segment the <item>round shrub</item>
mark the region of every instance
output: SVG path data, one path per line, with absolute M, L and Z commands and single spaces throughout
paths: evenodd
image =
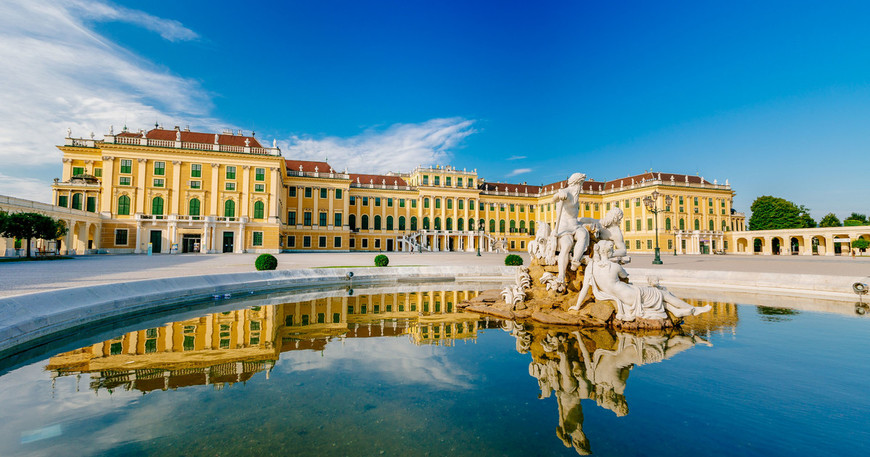
M 519 255 L 511 254 L 505 257 L 504 265 L 509 266 L 519 266 L 523 265 L 523 260 Z
M 375 266 L 381 267 L 385 267 L 389 265 L 389 260 L 387 256 L 382 254 L 375 256 L 374 262 Z
M 266 270 L 276 270 L 278 263 L 276 257 L 270 254 L 262 254 L 257 257 L 255 262 L 255 266 L 257 270 L 261 271 Z

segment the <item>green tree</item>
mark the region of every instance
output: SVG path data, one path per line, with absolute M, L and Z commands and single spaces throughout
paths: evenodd
M 827 213 L 821 220 L 818 227 L 838 227 L 842 225 L 840 221 L 834 213 Z
M 30 239 L 35 239 L 55 240 L 66 234 L 68 230 L 62 222 L 41 214 L 35 213 L 14 213 L 12 214 L 4 214 L 0 219 L 0 235 L 10 238 L 14 238 L 26 241 L 27 258 L 31 258 L 31 252 Z
M 870 225 L 870 223 L 868 223 L 867 216 L 864 214 L 853 212 L 844 221 L 844 226 L 857 226 Z
M 809 209 L 803 206 L 799 206 L 787 200 L 781 198 L 770 196 L 761 196 L 756 199 L 751 206 L 752 214 L 750 218 L 749 225 L 750 230 L 767 230 L 797 228 L 815 227 L 815 222 L 809 215 Z
M 870 247 L 870 241 L 869 241 L 865 239 L 857 239 L 851 241 L 851 245 L 853 248 L 861 250 L 862 252 L 869 247 Z

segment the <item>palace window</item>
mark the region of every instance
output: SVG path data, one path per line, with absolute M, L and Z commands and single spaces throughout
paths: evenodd
M 430 203 L 429 198 L 424 198 L 423 202 L 423 206 L 426 210 L 427 209 L 430 207 Z
M 463 187 L 463 178 L 459 177 L 457 179 L 457 187 Z
M 653 220 L 652 218 L 648 218 L 647 221 L 647 230 L 653 230 Z
M 626 232 L 630 232 L 631 230 L 631 221 L 627 219 L 625 221 L 625 230 Z
M 394 228 L 394 221 L 393 216 L 387 216 L 386 223 L 386 230 L 393 230 Z
M 368 230 L 369 228 L 369 216 L 364 214 L 361 218 L 361 229 L 364 230 Z
M 328 213 L 324 211 L 323 211 L 319 213 L 319 226 L 323 227 L 327 226 L 327 221 Z
M 154 215 L 163 215 L 164 207 L 164 199 L 159 196 L 152 198 L 152 209 L 151 213 Z
M 435 186 L 439 186 L 440 184 L 440 176 L 434 176 L 434 184 Z
M 64 207 L 68 207 L 68 196 L 64 195 L 59 195 L 58 198 L 58 206 Z
M 200 164 L 191 164 L 191 171 L 190 176 L 198 178 L 202 176 L 202 165 Z
M 652 249 L 652 247 L 653 241 L 651 240 L 647 240 L 647 249 Z
M 265 181 L 265 168 L 255 168 L 255 180 L 258 181 Z
M 375 205 L 376 207 L 380 207 L 381 205 L 381 198 L 379 197 L 375 197 Z
M 236 179 L 236 167 L 234 166 L 227 166 L 226 169 L 226 173 L 225 175 L 227 180 L 232 180 Z
M 132 173 L 132 160 L 130 159 L 122 159 L 120 163 L 121 163 L 120 168 L 120 173 L 128 174 Z
M 637 231 L 641 231 L 642 230 L 641 219 L 636 219 L 635 227 Z
M 369 202 L 369 197 L 364 196 L 363 198 L 362 196 L 362 205 L 364 206 L 368 206 Z
M 200 216 L 200 210 L 201 204 L 199 199 L 194 198 L 189 201 L 188 208 L 188 215 L 193 216 Z
M 428 175 L 423 175 L 423 186 L 428 185 L 429 181 L 429 179 Z
M 232 200 L 227 200 L 225 201 L 224 210 L 224 217 L 231 218 L 235 217 L 235 202 Z
M 265 211 L 265 206 L 263 202 L 261 201 L 256 201 L 254 204 L 254 216 L 253 214 L 254 219 L 264 219 Z
M 303 215 L 303 225 L 306 226 L 311 226 L 312 224 L 312 213 L 309 211 L 305 211 Z
M 120 215 L 130 215 L 130 197 L 125 195 L 121 195 L 123 196 L 118 197 L 118 204 L 117 213 Z
M 401 208 L 405 208 L 405 199 L 399 199 L 399 207 Z
M 335 189 L 334 192 L 335 199 L 342 199 L 343 197 L 343 190 L 341 189 Z
M 356 197 L 354 196 L 350 196 L 349 199 L 349 204 L 352 205 L 356 205 Z
M 296 246 L 296 237 L 294 236 L 288 236 L 287 238 L 287 242 L 288 248 L 295 248 Z
M 451 187 L 452 186 L 451 181 L 451 176 L 450 178 L 449 176 L 445 178 L 445 184 L 447 187 Z
M 95 168 L 94 171 L 94 176 L 97 177 L 102 177 L 102 168 Z
M 389 207 L 393 207 L 394 205 L 393 198 L 387 198 L 387 206 Z
M 636 240 L 635 246 L 636 244 L 636 249 L 639 250 L 641 249 L 641 240 Z
M 318 239 L 318 247 L 322 248 L 326 248 L 327 246 L 327 237 L 325 236 L 319 236 Z
M 165 174 L 165 162 L 161 161 L 155 161 L 154 163 L 153 174 L 156 176 L 164 176 Z
M 263 232 L 259 231 L 255 231 L 254 233 L 253 231 L 253 238 L 252 242 L 253 246 L 262 246 L 263 244 Z
M 451 199 L 446 199 L 446 203 L 447 209 L 453 209 L 453 200 Z
M 294 186 L 290 186 L 288 189 L 288 196 L 291 197 L 296 197 L 297 195 L 297 188 Z
M 334 247 L 337 248 L 341 248 L 342 246 L 342 237 L 338 236 L 334 237 Z
M 85 173 L 85 168 L 83 167 L 73 167 L 72 170 L 72 174 L 73 178 L 75 176 L 84 175 Z
M 288 214 L 288 225 L 296 225 L 296 212 L 294 211 L 289 211 Z
M 328 196 L 328 190 L 325 188 L 321 188 L 320 191 L 320 198 L 322 199 L 326 199 Z
M 311 198 L 312 196 L 312 188 L 310 187 L 305 187 L 304 192 L 304 197 L 307 198 Z
M 236 184 L 233 182 L 226 182 L 225 185 L 225 190 L 230 191 L 235 191 L 236 187 Z
M 441 207 L 441 200 L 440 198 L 436 198 L 435 201 L 435 207 L 436 209 L 440 209 Z
M 255 185 L 254 191 L 257 192 L 261 192 L 259 193 L 265 192 L 265 185 L 263 184 L 258 184 L 260 183 L 256 184 Z
M 126 246 L 128 243 L 128 229 L 115 229 L 115 243 L 113 243 L 117 246 Z
M 458 199 L 457 201 L 457 205 L 459 210 L 463 210 L 464 208 L 464 199 Z
M 411 208 L 417 208 L 417 201 L 416 199 L 412 199 L 410 200 Z
M 74 193 L 72 197 L 72 209 L 82 210 L 82 194 L 80 193 Z
M 154 178 L 153 181 L 153 187 L 163 188 L 165 184 L 165 180 L 162 178 Z
M 124 186 L 130 186 L 132 178 L 128 176 L 121 176 L 123 177 L 119 177 L 119 185 Z
M 342 225 L 342 213 L 338 212 L 334 213 L 334 226 L 337 227 L 341 227 Z
M 303 247 L 306 248 L 310 248 L 311 246 L 311 236 L 304 236 L 303 239 Z
M 398 230 L 405 230 L 406 228 L 406 221 L 405 216 L 400 216 L 399 219 L 399 225 Z

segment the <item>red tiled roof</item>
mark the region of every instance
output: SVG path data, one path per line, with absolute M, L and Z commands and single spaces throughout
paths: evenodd
M 223 145 L 244 147 L 246 139 L 250 140 L 249 146 L 259 148 L 263 147 L 255 137 L 229 134 L 217 134 L 218 138 L 218 144 Z M 195 132 L 180 130 L 181 141 L 197 143 L 214 144 L 216 134 L 212 133 L 207 133 Z M 151 139 L 166 140 L 176 140 L 176 136 L 177 130 L 170 130 L 157 128 L 151 130 L 146 133 L 147 138 Z
M 255 137 L 229 134 L 218 134 L 218 144 L 223 145 L 245 147 L 245 140 L 250 139 L 249 146 L 259 148 L 263 147 Z M 215 134 L 211 133 L 194 132 L 181 130 L 181 141 L 186 142 L 210 144 L 214 144 Z M 146 138 L 151 139 L 175 141 L 178 130 L 173 129 L 169 130 L 160 128 L 155 128 L 146 132 Z M 120 132 L 117 136 L 126 137 L 141 137 L 141 133 L 131 132 Z
M 350 175 L 352 183 L 381 185 L 385 181 L 387 185 L 407 186 L 407 182 L 402 178 L 397 176 L 366 174 L 355 174 L 351 173 Z
M 583 183 L 582 189 L 585 191 L 600 191 L 604 189 L 605 183 L 597 181 L 588 181 L 588 180 Z M 552 190 L 557 190 L 568 186 L 567 179 L 561 181 L 548 184 L 541 187 L 544 192 L 548 192 Z
M 525 184 L 495 183 L 483 182 L 478 187 L 480 190 L 489 191 L 527 193 L 530 195 L 536 195 L 540 190 L 540 186 L 529 185 Z
M 700 177 L 682 174 L 651 172 L 641 174 L 618 179 L 611 180 L 606 182 L 606 189 L 609 190 L 624 186 L 626 187 L 632 185 L 632 179 L 636 185 L 643 181 L 656 180 L 660 179 L 666 183 L 671 181 L 672 177 L 675 184 L 685 184 L 687 179 L 690 184 L 712 184 L 708 181 L 704 180 Z
M 287 159 L 285 161 L 287 169 L 292 171 L 315 172 L 325 173 L 336 172 L 327 162 L 315 161 L 291 160 Z

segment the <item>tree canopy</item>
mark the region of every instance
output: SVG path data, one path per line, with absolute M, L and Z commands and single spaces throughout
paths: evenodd
M 842 225 L 841 221 L 837 217 L 834 213 L 827 213 L 821 220 L 818 227 L 838 227 Z
M 749 221 L 749 230 L 767 230 L 797 228 L 815 227 L 816 223 L 809 214 L 809 209 L 801 205 L 799 206 L 792 202 L 781 198 L 770 196 L 761 196 L 756 199 L 751 206 L 752 214 Z
M 62 222 L 38 213 L 16 213 L 8 214 L 4 213 L 0 215 L 0 235 L 5 237 L 26 240 L 27 252 L 27 257 L 31 257 L 30 240 L 35 238 L 40 239 L 55 240 L 66 234 L 68 230 Z
M 870 222 L 868 222 L 867 216 L 864 214 L 853 212 L 844 220 L 844 225 L 849 226 L 855 226 L 870 225 Z

